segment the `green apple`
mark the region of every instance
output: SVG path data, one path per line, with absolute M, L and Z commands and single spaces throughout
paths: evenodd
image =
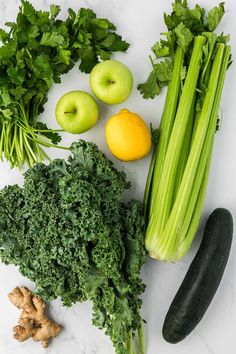
M 105 103 L 110 104 L 118 104 L 126 100 L 129 96 L 132 90 L 133 84 L 133 77 L 131 72 L 127 66 L 118 61 L 112 60 L 106 60 L 96 65 L 91 72 L 90 77 L 90 85 L 93 92 L 95 96 Z
M 95 100 L 91 95 L 86 92 L 82 91 L 72 91 L 63 95 L 58 102 L 56 106 L 55 113 L 58 124 L 66 131 L 75 134 L 79 134 L 85 132 L 93 127 L 97 123 L 99 113 L 98 106 Z

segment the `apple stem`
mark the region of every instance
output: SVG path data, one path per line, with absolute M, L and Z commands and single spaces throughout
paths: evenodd
M 76 113 L 77 112 L 76 108 L 75 110 L 66 112 L 63 113 L 67 114 Z

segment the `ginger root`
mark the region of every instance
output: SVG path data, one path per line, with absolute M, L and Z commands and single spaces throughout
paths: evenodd
M 22 342 L 32 337 L 34 341 L 41 341 L 43 347 L 46 348 L 48 347 L 50 339 L 57 336 L 61 330 L 62 327 L 49 319 L 45 313 L 45 304 L 41 298 L 35 295 L 33 295 L 29 289 L 25 287 L 16 287 L 8 296 L 11 302 L 17 307 L 22 310 L 18 323 L 18 325 L 13 328 L 13 337 L 18 341 Z

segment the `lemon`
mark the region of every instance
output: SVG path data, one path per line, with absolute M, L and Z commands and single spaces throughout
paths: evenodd
M 120 160 L 125 161 L 131 161 L 141 159 L 149 153 L 151 148 L 151 138 L 149 130 L 146 124 L 142 118 L 138 114 L 131 112 L 127 109 L 123 109 L 108 120 L 106 127 L 106 141 L 109 148 L 111 152 L 114 156 Z

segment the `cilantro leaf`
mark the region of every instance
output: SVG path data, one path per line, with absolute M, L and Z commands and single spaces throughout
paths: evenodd
M 220 6 L 217 6 L 210 10 L 207 16 L 207 25 L 210 31 L 214 31 L 219 24 L 221 20 L 225 13 L 224 2 L 223 2 L 218 5 Z

